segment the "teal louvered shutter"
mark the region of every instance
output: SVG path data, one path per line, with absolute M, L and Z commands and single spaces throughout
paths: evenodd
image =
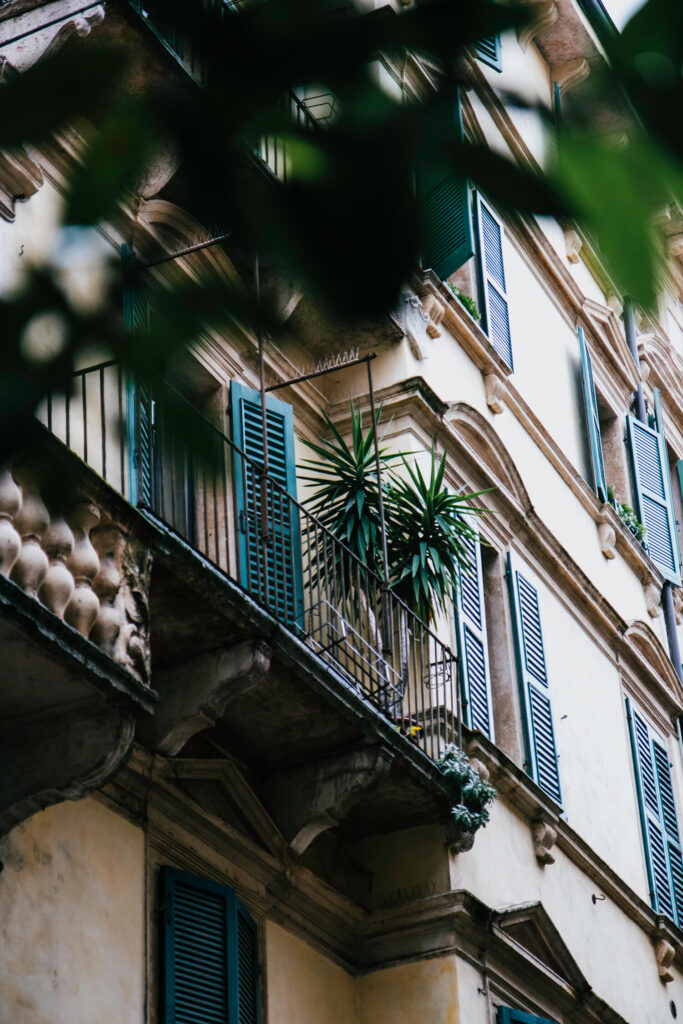
M 487 634 L 480 541 L 478 537 L 462 538 L 468 553 L 469 565 L 458 569 L 458 587 L 456 597 L 456 620 L 460 674 L 460 682 L 463 694 L 464 719 L 469 728 L 480 730 L 493 740 L 493 724 Z
M 148 383 L 128 371 L 126 381 L 126 412 L 128 459 L 129 499 L 132 504 L 151 508 L 153 485 L 154 407 L 154 401 Z M 124 327 L 131 333 L 144 332 L 149 329 L 150 315 L 149 299 L 138 278 L 134 258 L 129 246 L 124 244 L 121 249 Z
M 163 926 L 162 1024 L 259 1024 L 259 955 L 257 926 L 232 889 L 165 866 L 160 874 L 160 891 Z
M 525 576 L 514 567 L 512 557 L 508 555 L 508 574 L 510 587 L 519 677 L 528 754 L 528 772 L 540 788 L 561 805 L 562 800 L 551 704 L 537 591 Z
M 499 1006 L 497 1012 L 497 1024 L 557 1024 L 554 1021 L 511 1008 L 507 1007 Z
M 502 71 L 502 51 L 500 35 L 496 35 L 478 41 L 475 45 L 475 54 L 479 60 L 497 71 Z
M 493 347 L 512 371 L 513 360 L 503 252 L 503 228 L 479 193 L 476 193 L 476 201 L 481 293 L 483 301 L 483 314 L 484 328 Z
M 459 91 L 454 99 L 450 97 L 438 103 L 425 113 L 425 137 L 428 149 L 436 158 L 417 162 L 418 197 L 422 213 L 424 240 L 423 267 L 432 269 L 441 280 L 448 278 L 474 254 L 475 250 L 468 180 L 452 170 L 448 156 L 435 153 L 439 146 L 451 141 L 461 143 L 464 139 L 460 98 Z
M 681 583 L 679 558 L 675 519 L 671 494 L 668 458 L 658 391 L 655 388 L 656 425 L 661 429 L 654 429 L 631 415 L 627 416 L 627 427 L 637 511 L 640 519 L 648 531 L 646 538 L 649 554 L 666 579 L 679 587 Z
M 581 363 L 584 406 L 588 435 L 594 490 L 601 502 L 607 501 L 607 488 L 603 456 L 598 408 L 594 383 L 591 360 L 584 334 L 583 329 L 579 326 L 578 333 Z
M 561 92 L 559 83 L 556 80 L 553 84 L 553 110 L 555 121 L 555 128 L 559 131 L 562 121 L 562 111 Z
M 668 751 L 663 742 L 655 736 L 646 721 L 627 697 L 626 706 L 629 725 L 650 894 L 653 909 L 675 921 L 680 926 L 683 922 L 683 863 L 680 837 L 673 791 Z
M 234 380 L 231 385 L 231 409 L 233 440 L 246 457 L 235 452 L 235 496 L 237 509 L 241 583 L 257 601 L 263 604 L 279 619 L 289 624 L 300 622 L 303 607 L 300 534 L 297 508 L 288 499 L 288 495 L 296 500 L 296 473 L 294 447 L 293 413 L 291 405 L 266 395 L 266 406 L 269 476 L 266 501 L 267 505 L 266 521 L 268 537 L 265 553 L 262 541 L 262 490 L 259 471 L 264 459 L 260 393 Z
M 256 924 L 242 903 L 235 896 L 234 903 L 234 914 L 231 920 L 233 939 L 232 948 L 236 949 L 236 954 L 231 960 L 229 973 L 230 1009 L 230 1024 L 259 1024 L 259 965 L 258 934 Z

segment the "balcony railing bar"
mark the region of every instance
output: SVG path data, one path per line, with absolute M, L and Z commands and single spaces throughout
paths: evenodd
M 137 388 L 135 404 L 129 402 L 132 381 L 112 359 L 75 372 L 73 392 L 65 396 L 49 395 L 45 405 L 46 426 L 70 446 L 78 438 L 77 449 L 101 476 L 130 499 L 133 474 L 151 481 L 146 493 L 138 486 L 138 502 L 171 528 L 245 590 L 283 624 L 308 644 L 326 664 L 435 759 L 446 743 L 460 740 L 461 700 L 453 653 L 368 566 L 271 476 L 263 477 L 261 464 L 228 437 L 171 384 L 164 382 Z M 180 402 L 204 436 L 203 451 L 189 447 L 175 422 Z M 152 427 L 146 465 L 140 451 L 144 401 Z M 241 476 L 241 499 L 231 508 L 236 498 L 230 466 Z M 137 444 L 137 467 L 128 448 L 132 425 Z M 110 409 L 119 415 L 111 437 Z M 110 466 L 116 466 L 119 480 L 108 480 Z M 134 425 L 125 421 L 135 409 Z

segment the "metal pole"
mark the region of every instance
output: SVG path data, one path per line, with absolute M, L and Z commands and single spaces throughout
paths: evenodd
M 385 652 L 390 655 L 393 651 L 393 633 L 390 620 L 389 583 L 389 570 L 386 527 L 381 470 L 381 462 L 379 453 L 373 383 L 370 357 L 366 357 L 366 361 L 372 424 L 373 440 L 378 489 L 378 503 L 382 549 L 384 587 L 382 591 L 382 644 Z
M 140 265 L 140 269 L 144 270 L 151 269 L 170 261 L 186 256 L 217 244 L 230 238 L 232 233 L 230 232 L 203 241 L 192 245 L 181 250 L 163 257 L 155 261 Z
M 637 345 L 633 303 L 629 297 L 625 297 L 624 302 L 624 316 L 626 340 L 639 373 L 639 359 Z M 639 420 L 647 425 L 647 417 L 642 382 L 639 377 L 637 389 L 635 393 L 635 406 L 636 416 Z
M 681 654 L 677 630 L 671 582 L 665 581 L 662 592 L 662 603 L 669 647 L 670 657 L 679 680 L 683 685 L 683 666 L 681 660 Z

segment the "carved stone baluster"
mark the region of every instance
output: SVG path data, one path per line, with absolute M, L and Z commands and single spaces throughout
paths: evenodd
M 100 609 L 89 637 L 112 657 L 116 655 L 117 642 L 125 619 L 122 603 L 118 598 L 122 580 L 121 567 L 125 538 L 120 528 L 114 524 L 109 522 L 92 531 L 92 541 L 99 555 L 99 570 L 93 582 L 93 588 L 100 601 Z
M 94 505 L 87 502 L 78 502 L 69 512 L 67 520 L 74 533 L 74 548 L 67 561 L 67 567 L 74 577 L 75 589 L 65 613 L 65 620 L 87 638 L 99 612 L 99 600 L 91 586 L 99 568 L 99 557 L 90 539 L 90 531 L 100 518 L 100 510 Z
M 21 537 L 13 522 L 21 508 L 22 502 L 21 491 L 8 468 L 0 471 L 0 575 L 8 577 L 20 552 L 22 544 Z
M 74 579 L 66 564 L 67 560 L 71 555 L 74 547 L 74 534 L 62 516 L 53 519 L 44 539 L 43 546 L 49 560 L 49 567 L 39 594 L 40 600 L 59 617 L 63 618 L 66 609 L 73 595 L 75 586 Z
M 14 471 L 15 478 L 22 488 L 22 506 L 15 518 L 14 524 L 22 539 L 22 546 L 11 572 L 11 578 L 28 594 L 36 598 L 47 572 L 49 564 L 47 556 L 41 548 L 41 540 L 49 527 L 49 513 L 41 498 L 38 481 L 38 471 L 36 467 L 24 465 Z

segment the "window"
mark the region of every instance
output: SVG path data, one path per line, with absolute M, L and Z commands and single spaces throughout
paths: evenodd
M 538 594 L 535 588 L 516 566 L 513 556 L 508 557 L 508 574 L 513 614 L 514 632 L 527 753 L 527 772 L 541 788 L 560 805 L 562 801 L 549 684 L 547 673 Z
M 578 335 L 580 351 L 584 407 L 589 446 L 593 488 L 600 502 L 607 502 L 607 484 L 605 472 L 601 434 L 601 426 L 597 400 L 593 377 L 592 365 L 583 330 L 579 326 Z
M 503 257 L 503 228 L 501 223 L 478 192 L 475 198 L 476 219 L 479 251 L 480 286 L 480 307 L 482 314 L 482 325 L 493 347 L 512 371 L 513 361 L 505 272 Z
M 259 1024 L 259 974 L 258 931 L 255 923 L 232 889 L 165 866 L 160 874 L 160 905 L 162 921 L 162 1024 Z
M 668 751 L 665 742 L 655 734 L 643 716 L 627 697 L 626 709 L 630 733 L 635 777 L 651 903 L 656 912 L 667 916 L 679 926 L 683 925 L 683 863 L 679 830 L 672 783 Z
M 499 1006 L 497 1012 L 497 1024 L 555 1024 L 555 1022 L 548 1019 L 539 1017 L 525 1012 L 507 1007 Z
M 668 457 L 659 389 L 654 388 L 654 421 L 652 426 L 646 425 L 632 415 L 627 415 L 627 430 L 636 508 L 639 518 L 647 530 L 647 543 L 650 556 L 666 578 L 675 585 L 681 586 L 680 560 L 670 482 Z
M 441 280 L 448 278 L 474 254 L 474 241 L 468 181 L 453 171 L 445 155 L 443 161 L 418 163 L 417 172 L 418 199 L 421 205 L 424 229 L 423 267 L 432 269 Z M 425 118 L 425 137 L 434 146 L 445 141 L 462 142 L 464 137 L 459 92 L 454 100 L 443 101 L 431 109 Z
M 480 730 L 493 740 L 493 726 L 492 705 L 483 573 L 480 538 L 477 533 L 476 538 L 464 539 L 469 561 L 468 567 L 459 566 L 459 577 L 456 598 L 456 620 L 459 667 L 464 721 L 469 728 Z
M 233 440 L 237 448 L 234 459 L 234 484 L 238 527 L 240 582 L 255 598 L 265 605 L 280 619 L 289 623 L 300 621 L 303 604 L 299 523 L 296 505 L 289 498 L 296 499 L 296 473 L 294 447 L 293 413 L 291 405 L 266 395 L 266 408 L 269 480 L 265 486 L 266 516 L 261 515 L 264 491 L 259 474 L 264 460 L 260 393 L 233 380 L 231 387 L 231 409 Z M 267 533 L 266 544 L 262 543 L 264 525 Z

